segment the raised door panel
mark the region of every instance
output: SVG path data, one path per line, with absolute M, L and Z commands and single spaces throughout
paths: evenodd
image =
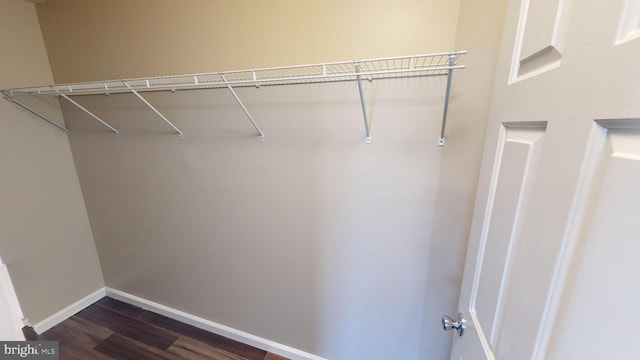
M 511 78 L 512 82 L 524 79 L 555 68 L 560 65 L 563 55 L 565 42 L 569 26 L 571 9 L 573 0 L 547 0 L 535 1 L 526 0 L 522 1 L 514 51 Z
M 605 121 L 600 123 L 601 137 L 595 138 L 598 143 L 590 167 L 594 168 L 592 186 L 582 195 L 585 206 L 584 218 L 577 224 L 575 244 L 565 260 L 569 264 L 563 284 L 556 318 L 548 336 L 551 341 L 547 358 L 554 359 L 628 359 L 637 357 L 638 353 L 634 325 L 640 323 L 640 313 L 637 309 L 640 302 L 640 268 L 637 264 L 640 257 L 640 185 L 640 121 L 628 120 L 624 121 Z
M 474 281 L 471 299 L 471 318 L 487 353 L 494 353 L 498 348 L 505 300 L 509 291 L 514 264 L 512 256 L 518 247 L 521 225 L 526 218 L 527 206 L 531 197 L 532 184 L 537 171 L 537 166 L 543 144 L 546 123 L 513 123 L 504 125 L 502 139 L 494 172 L 492 198 L 489 205 L 489 215 L 486 222 L 480 251 L 478 255 L 476 277 Z
M 640 0 L 626 0 L 624 4 L 619 25 L 616 39 L 619 44 L 640 37 Z

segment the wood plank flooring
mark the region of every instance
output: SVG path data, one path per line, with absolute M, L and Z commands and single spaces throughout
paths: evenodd
M 59 340 L 59 352 L 61 360 L 114 359 L 158 359 L 183 360 L 202 359 L 225 360 L 289 360 L 282 357 L 248 345 L 206 331 L 108 297 L 107 296 L 42 334 L 38 335 L 34 331 L 25 330 L 26 340 Z

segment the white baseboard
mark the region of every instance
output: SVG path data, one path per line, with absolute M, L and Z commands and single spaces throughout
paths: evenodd
M 72 304 L 41 321 L 32 326 L 37 334 L 41 334 L 54 326 L 67 319 L 76 313 L 106 296 L 105 288 L 103 287 L 88 295 Z
M 294 360 L 327 360 L 323 358 L 297 349 L 262 338 L 215 322 L 175 309 L 114 289 L 107 287 L 102 291 L 106 291 L 106 296 L 146 309 L 173 319 L 199 328 L 261 349 Z

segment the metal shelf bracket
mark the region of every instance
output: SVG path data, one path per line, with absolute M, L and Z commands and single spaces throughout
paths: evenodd
M 365 102 L 363 94 L 361 77 L 360 64 L 357 62 L 355 62 L 354 65 L 356 73 L 357 81 L 362 111 L 364 120 L 365 130 L 365 143 L 370 144 L 371 140 L 370 129 L 366 111 Z
M 149 102 L 126 82 L 127 81 L 122 81 L 123 84 L 135 95 L 153 111 L 161 118 L 170 126 L 175 130 L 179 137 L 179 139 L 183 139 L 184 136 L 182 131 L 180 130 L 161 113 Z
M 362 84 L 364 80 L 392 79 L 443 76 L 447 77 L 441 128 L 437 146 L 444 146 L 447 115 L 450 97 L 453 70 L 464 69 L 465 66 L 456 64 L 458 58 L 467 51 L 451 51 L 428 54 L 367 59 L 301 65 L 176 75 L 111 80 L 95 82 L 85 82 L 17 88 L 3 90 L 3 94 L 19 106 L 41 117 L 31 109 L 20 105 L 15 100 L 21 96 L 53 95 L 63 97 L 118 134 L 116 130 L 68 97 L 80 95 L 103 95 L 122 93 L 133 93 L 170 126 L 183 138 L 183 133 L 142 96 L 143 92 L 207 89 L 227 89 L 241 108 L 248 120 L 258 133 L 261 141 L 264 141 L 264 134 L 236 92 L 239 87 L 259 87 L 337 82 L 357 82 L 365 129 L 365 143 L 371 143 L 371 123 L 368 117 Z
M 66 95 L 61 92 L 57 89 L 51 85 L 51 89 L 57 93 L 58 95 L 62 97 L 75 106 L 108 128 L 115 133 L 116 136 L 119 136 L 119 131 L 104 121 L 99 117 Z
M 447 116 L 449 100 L 452 79 L 453 67 L 455 65 L 456 55 L 449 55 L 449 68 L 447 71 L 447 81 L 445 93 L 444 105 L 440 136 L 438 142 L 438 147 L 443 147 L 445 142 L 445 131 Z
M 248 111 L 243 103 L 231 85 L 227 80 L 224 75 L 225 74 L 220 73 L 219 75 L 222 80 L 230 91 L 236 101 L 243 111 L 246 116 L 260 136 L 260 141 L 264 141 L 264 134 L 259 127 L 251 115 Z
M 50 119 L 44 115 L 38 112 L 21 102 L 14 98 L 10 93 L 6 91 L 2 91 L 2 93 L 8 101 L 12 102 L 17 106 L 29 112 L 45 121 L 59 129 L 63 131 L 68 135 L 70 133 L 68 129 L 62 125 Z

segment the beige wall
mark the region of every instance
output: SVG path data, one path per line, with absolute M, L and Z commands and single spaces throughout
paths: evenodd
M 439 316 L 455 312 L 502 21 L 503 0 L 489 4 L 463 0 L 458 21 L 458 1 L 342 2 L 184 1 L 177 10 L 175 1 L 107 1 L 51 0 L 37 6 L 56 82 L 208 71 L 397 55 L 467 48 L 471 54 L 461 59 L 469 68 L 455 73 L 446 147 L 436 148 L 442 104 L 443 79 L 364 84 L 373 124 L 373 144 L 365 145 L 356 89 L 353 84 L 311 85 L 240 90 L 240 94 L 268 137 L 261 144 L 229 95 L 222 90 L 148 95 L 186 134 L 181 142 L 156 116 L 130 95 L 84 97 L 79 100 L 120 129 L 123 135 L 118 139 L 69 105 L 63 109 L 72 132 L 71 144 L 108 285 L 245 331 L 331 358 L 406 359 L 448 359 L 450 335 L 439 330 Z
M 479 1 L 471 0 L 461 0 L 456 37 L 456 49 L 467 49 L 470 53 L 463 58 L 467 68 L 454 74 L 447 133 L 447 141 L 442 154 L 433 231 L 431 236 L 430 261 L 428 271 L 429 295 L 426 299 L 424 340 L 424 351 L 436 358 L 449 359 L 451 333 L 444 336 L 438 319 L 445 313 L 455 317 L 459 294 L 467 243 L 475 198 L 475 194 L 482 154 L 497 60 L 503 25 L 506 0 Z
M 373 144 L 366 145 L 357 91 L 354 83 L 238 90 L 266 134 L 266 142 L 260 143 L 238 107 L 226 91 L 206 91 L 148 95 L 186 134 L 182 142 L 154 115 L 132 96 L 84 97 L 79 100 L 122 131 L 118 139 L 74 109 L 65 105 L 65 117 L 72 131 L 71 141 L 107 285 L 282 343 L 333 359 L 362 358 L 375 359 L 427 357 L 419 352 L 423 308 L 426 295 L 429 239 L 441 148 L 436 147 L 443 101 L 444 77 L 417 81 L 364 83 L 372 122 Z M 186 21 L 165 22 L 176 13 L 175 3 L 158 2 L 157 8 L 125 10 L 119 1 L 97 11 L 74 1 L 48 1 L 38 7 L 56 79 L 62 81 L 216 70 L 452 50 L 458 2 L 441 1 L 307 3 L 293 2 L 268 9 L 257 1 L 249 8 L 242 2 L 216 2 L 218 9 L 211 9 L 213 2 L 180 2 Z M 127 13 L 133 14 L 142 32 L 139 39 L 130 26 L 126 34 L 116 35 L 123 29 L 86 25 L 82 31 L 61 37 L 69 24 L 126 23 Z M 256 18 L 233 30 L 217 31 L 218 22 L 199 20 L 205 13 L 224 23 L 223 13 L 236 13 L 235 19 Z M 56 53 L 60 64 L 76 64 L 63 71 L 56 67 Z M 259 19 L 282 17 L 270 26 Z M 135 51 L 140 42 L 147 44 L 144 52 Z M 104 54 L 83 60 L 86 53 Z M 388 19 L 394 26 L 381 27 Z
M 227 70 L 404 55 L 452 50 L 454 39 L 459 0 L 396 0 L 392 1 L 348 0 L 327 0 L 323 1 L 301 0 L 184 0 L 49 0 L 36 6 L 56 83 L 65 82 Z
M 118 138 L 66 103 L 62 110 L 72 131 L 70 139 L 107 285 L 256 335 L 332 359 L 366 358 L 370 359 L 417 358 L 422 313 L 425 300 L 427 257 L 435 198 L 440 149 L 436 146 L 445 79 L 437 78 L 394 82 L 384 81 L 364 84 L 372 120 L 373 143 L 366 145 L 356 84 L 344 83 L 238 89 L 240 95 L 267 136 L 262 143 L 230 95 L 224 90 L 144 94 L 185 133 L 183 141 L 133 95 L 80 97 L 79 101 L 121 130 Z
M 67 137 L 65 133 L 4 100 L 0 100 L 0 165 L 2 172 L 0 179 L 0 227 L 0 255 L 7 264 L 24 314 L 33 324 L 38 322 L 103 286 L 103 280 Z M 0 0 L 0 89 L 53 82 L 34 6 L 22 0 Z M 44 103 L 34 100 L 43 112 L 61 122 L 61 114 L 55 103 Z

